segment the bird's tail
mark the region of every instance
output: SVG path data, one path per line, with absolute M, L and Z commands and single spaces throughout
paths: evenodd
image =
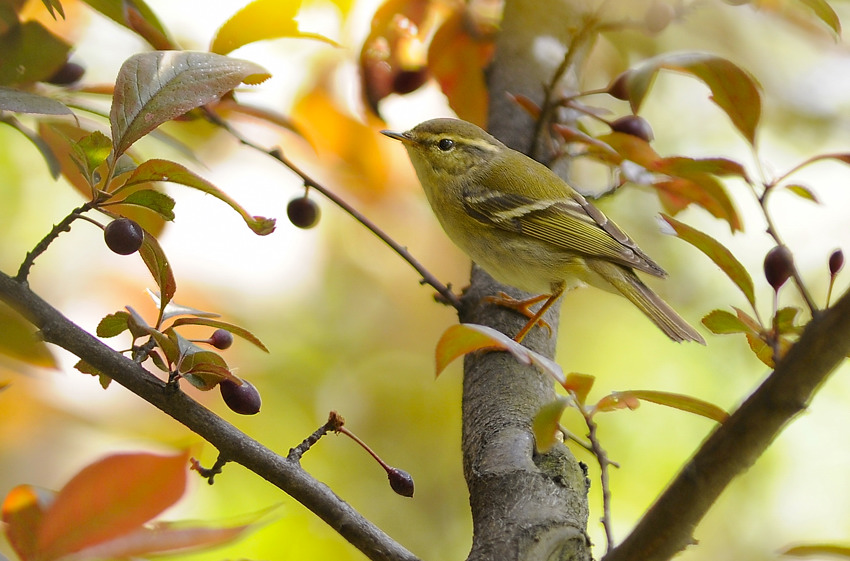
M 676 342 L 687 341 L 694 341 L 704 345 L 705 341 L 699 333 L 673 310 L 670 306 L 641 281 L 633 271 L 617 264 L 600 260 L 586 259 L 587 266 L 600 276 L 636 306 L 669 337 Z

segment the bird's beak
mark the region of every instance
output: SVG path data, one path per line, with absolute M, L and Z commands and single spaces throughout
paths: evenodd
M 402 133 L 388 130 L 382 130 L 380 133 L 388 137 L 402 142 L 407 143 L 411 141 L 410 137 L 406 133 Z

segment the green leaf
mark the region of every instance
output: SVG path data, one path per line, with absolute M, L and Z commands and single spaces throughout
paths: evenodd
M 175 217 L 173 210 L 175 202 L 171 197 L 161 192 L 151 189 L 145 189 L 133 192 L 124 199 L 114 204 L 129 204 L 144 207 L 157 213 L 164 219 L 169 221 L 173 221 Z
M 190 315 L 199 317 L 214 318 L 221 317 L 218 313 L 204 311 L 190 307 L 175 303 L 174 301 L 169 301 L 165 307 L 162 316 L 163 320 L 180 315 Z M 154 302 L 158 309 L 161 307 L 161 302 L 160 295 L 148 289 L 145 290 Z
M 751 333 L 747 333 L 746 336 L 747 341 L 751 349 L 758 359 L 767 366 L 774 369 L 773 351 L 772 347 L 767 344 L 760 336 Z
M 680 177 L 688 177 L 695 173 L 706 173 L 718 176 L 734 176 L 739 177 L 750 183 L 751 181 L 741 163 L 725 158 L 704 158 L 700 159 L 678 156 L 674 156 L 660 159 L 652 169 L 657 172 Z
M 540 371 L 549 375 L 560 384 L 564 384 L 566 380 L 561 367 L 551 360 L 521 345 L 505 335 L 489 327 L 475 324 L 460 324 L 452 326 L 445 331 L 438 342 L 436 350 L 437 376 L 441 373 L 450 362 L 466 354 L 477 351 L 506 351 L 512 354 L 520 363 L 537 367 Z
M 79 360 L 73 367 L 82 373 L 91 375 L 99 378 L 99 382 L 103 389 L 107 389 L 112 380 L 109 376 L 103 373 L 98 369 L 83 360 Z
M 668 216 L 662 214 L 662 218 L 675 230 L 677 236 L 689 243 L 701 251 L 713 261 L 735 284 L 742 292 L 752 307 L 755 307 L 755 299 L 753 282 L 748 272 L 727 248 L 711 237 Z
M 674 393 L 650 390 L 629 390 L 627 391 L 613 392 L 599 401 L 596 406 L 596 411 L 611 411 L 624 408 L 635 409 L 640 400 L 647 401 L 703 416 L 722 424 L 728 418 L 728 414 L 722 409 L 711 403 L 689 396 Z
M 36 336 L 34 326 L 22 316 L 4 303 L 0 302 L 0 354 L 8 356 L 34 366 L 58 369 L 58 364 L 45 343 Z
M 170 265 L 167 258 L 155 237 L 145 231 L 143 243 L 139 251 L 142 258 L 152 275 L 160 291 L 161 297 L 161 311 L 165 306 L 172 298 L 176 290 L 176 282 Z
M 291 0 L 283 3 L 278 0 L 254 0 L 231 17 L 217 32 L 211 43 L 210 52 L 225 55 L 240 47 L 253 42 L 271 39 L 284 38 L 304 38 L 318 40 L 336 46 L 340 46 L 330 39 L 320 35 L 300 31 L 296 17 L 301 5 L 301 0 Z
M 816 16 L 819 19 L 828 26 L 837 36 L 841 36 L 841 26 L 839 17 L 826 0 L 798 0 L 803 4 L 810 8 Z
M 802 331 L 803 326 L 795 325 L 795 321 L 801 309 L 794 307 L 785 307 L 777 311 L 774 322 L 780 335 L 789 334 L 798 334 Z
M 27 84 L 48 79 L 66 62 L 70 49 L 70 45 L 47 29 L 38 21 L 30 20 L 12 28 L 0 36 L 0 53 L 2 53 L 2 64 L 0 64 L 0 85 Z
M 716 334 L 752 333 L 752 328 L 736 316 L 729 312 L 724 310 L 714 310 L 702 318 L 702 323 L 711 331 Z
M 121 154 L 136 141 L 160 125 L 191 110 L 216 100 L 242 83 L 255 84 L 262 82 L 270 76 L 265 69 L 254 63 L 210 53 L 179 51 L 158 51 L 137 54 L 126 60 L 119 71 L 116 81 L 110 116 L 115 157 Z
M 213 388 L 225 378 L 240 384 L 238 379 L 230 371 L 224 359 L 216 352 L 204 349 L 183 337 L 174 330 L 172 326 L 164 332 L 176 342 L 181 356 L 177 362 L 178 370 L 189 383 L 200 390 L 207 391 Z
M 143 163 L 131 174 L 122 188 L 141 183 L 152 181 L 161 181 L 181 184 L 196 189 L 220 199 L 240 214 L 250 228 L 258 235 L 266 235 L 274 231 L 276 220 L 259 216 L 252 216 L 233 199 L 215 186 L 178 163 L 167 160 L 153 159 Z
M 120 311 L 106 316 L 97 324 L 96 333 L 98 337 L 110 338 L 118 335 L 124 331 L 129 329 L 128 323 L 131 317 L 129 313 L 124 311 Z
M 790 184 L 782 186 L 786 189 L 792 193 L 806 200 L 808 200 L 817 204 L 820 204 L 820 201 L 814 193 L 807 187 L 803 185 L 799 184 Z
M 4 110 L 18 113 L 60 115 L 74 115 L 73 111 L 64 104 L 54 99 L 43 96 L 35 93 L 23 91 L 7 87 L 0 86 L 0 110 Z
M 86 178 L 92 181 L 94 172 L 97 168 L 105 162 L 111 151 L 112 141 L 105 135 L 97 130 L 83 137 L 78 142 L 71 142 L 71 154 L 72 158 Z
M 179 318 L 172 323 L 172 327 L 176 327 L 182 325 L 200 325 L 223 329 L 250 342 L 265 352 L 269 352 L 265 345 L 255 336 L 250 331 L 230 323 L 213 319 L 198 317 L 189 317 L 187 318 Z
M 751 75 L 727 59 L 705 53 L 676 53 L 661 55 L 651 59 L 628 71 L 624 84 L 627 89 L 632 110 L 637 113 L 658 71 L 666 69 L 689 74 L 699 79 L 708 86 L 712 94 L 711 98 L 730 118 L 737 129 L 741 132 L 751 145 L 755 144 L 755 135 L 761 113 L 760 86 Z
M 559 442 L 557 435 L 560 430 L 560 420 L 563 413 L 569 402 L 566 398 L 560 397 L 558 399 L 543 406 L 533 418 L 532 427 L 537 451 L 542 452 L 546 452 L 553 446 Z
M 804 557 L 812 557 L 821 558 L 825 556 L 831 556 L 850 559 L 850 546 L 835 544 L 808 544 L 806 545 L 798 545 L 789 547 L 781 552 L 782 555 Z

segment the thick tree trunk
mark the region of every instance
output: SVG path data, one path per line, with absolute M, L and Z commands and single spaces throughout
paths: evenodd
M 521 365 L 505 352 L 469 355 L 465 362 L 463 409 L 463 440 L 464 470 L 470 493 L 474 530 L 473 545 L 468 561 L 513 560 L 584 560 L 592 558 L 587 534 L 587 479 L 582 467 L 567 448 L 561 444 L 544 454 L 537 454 L 530 424 L 539 408 L 555 399 L 552 381 L 534 368 Z M 530 153 L 536 124 L 530 116 L 508 98 L 507 93 L 520 94 L 542 104 L 545 88 L 563 61 L 572 38 L 567 34 L 581 26 L 589 2 L 524 0 L 507 0 L 495 61 L 488 74 L 490 97 L 489 130 L 512 148 Z M 481 299 L 502 290 L 515 296 L 526 296 L 499 284 L 475 266 L 471 286 L 464 296 L 463 322 L 488 325 L 512 336 L 526 321 L 516 313 L 484 303 Z M 524 339 L 525 346 L 553 358 L 560 306 L 555 306 L 546 317 L 554 329 L 551 339 L 545 329 L 536 328 Z M 567 90 L 575 81 L 575 67 L 587 49 L 581 45 L 558 86 Z

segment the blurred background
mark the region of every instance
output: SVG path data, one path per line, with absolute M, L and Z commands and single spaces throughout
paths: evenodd
M 195 161 L 149 138 L 138 145 L 141 155 L 179 160 L 238 200 L 251 214 L 278 217 L 277 231 L 257 238 L 222 201 L 170 184 L 165 190 L 177 200 L 176 219 L 159 237 L 177 276 L 177 303 L 217 313 L 255 333 L 271 350 L 268 355 L 239 340 L 223 356 L 260 390 L 264 403 L 258 416 L 242 417 L 229 411 L 215 391 L 192 396 L 283 455 L 323 423 L 332 409 L 389 463 L 412 473 L 417 487 L 413 500 L 393 494 L 380 467 L 349 439 L 327 436 L 303 458 L 304 467 L 422 559 L 461 559 L 471 544 L 471 525 L 460 457 L 460 365 L 455 365 L 435 382 L 433 352 L 440 334 L 457 320 L 451 309 L 438 303 L 409 266 L 349 216 L 313 192 L 323 214 L 316 228 L 301 231 L 286 220 L 286 203 L 304 191 L 295 174 L 211 127 L 196 123 L 169 123 L 165 129 L 196 148 Z M 654 35 L 629 30 L 602 36 L 585 70 L 584 89 L 604 88 L 614 76 L 641 59 L 672 50 L 705 50 L 727 57 L 756 75 L 765 90 L 757 159 L 700 83 L 682 75 L 661 74 L 640 114 L 652 124 L 659 154 L 738 158 L 752 173 L 775 177 L 812 154 L 850 151 L 850 54 L 845 40 L 836 40 L 796 2 L 779 2 L 774 10 L 709 1 L 694 4 L 683 18 Z M 381 128 L 406 129 L 422 120 L 452 114 L 434 83 L 408 96 L 391 96 L 380 104 L 385 123 L 369 113 L 360 99 L 356 60 L 379 1 L 361 0 L 346 9 L 320 0 L 303 3 L 300 27 L 338 41 L 338 49 L 316 41 L 287 39 L 247 45 L 232 54 L 265 65 L 274 78 L 238 93 L 239 100 L 289 115 L 307 139 L 245 119 L 233 121 L 242 133 L 263 146 L 280 145 L 289 158 L 370 217 L 445 282 L 463 288 L 468 278 L 469 260 L 448 241 L 433 218 L 401 147 L 377 133 Z M 725 558 L 776 559 L 778 550 L 797 542 L 850 542 L 849 369 L 837 370 L 806 413 L 789 426 L 754 468 L 734 482 L 695 533 L 700 544 L 680 556 L 689 561 Z M 188 431 L 115 384 L 104 391 L 96 379 L 73 370 L 75 358 L 57 351 L 62 371 L 34 370 L 0 358 L 0 380 L 11 383 L 0 395 L 0 495 L 22 482 L 57 489 L 83 466 L 113 451 L 189 448 L 209 466 L 217 453 Z M 733 410 L 769 371 L 750 352 L 743 337 L 705 335 L 709 345 L 673 345 L 625 300 L 589 289 L 569 294 L 564 300 L 557 360 L 566 370 L 597 376 L 592 400 L 618 389 L 654 389 L 694 395 Z M 270 523 L 230 546 L 184 559 L 363 559 L 362 555 L 297 503 L 238 465 L 228 465 L 213 487 L 194 477 L 189 493 L 164 519 L 227 520 L 279 505 Z M 611 474 L 615 536 L 621 539 L 713 427 L 709 420 L 651 404 L 598 417 L 603 445 L 620 468 Z M 152 320 L 156 309 L 144 291 L 154 285 L 138 256 L 120 257 L 106 250 L 100 229 L 79 221 L 38 259 L 29 280 L 33 289 L 91 332 L 101 318 L 128 305 Z M 712 310 L 747 306 L 743 296 L 708 259 L 683 242 L 658 232 L 659 200 L 648 188 L 629 186 L 598 204 L 671 274 L 668 280 L 652 285 L 694 325 Z M 83 199 L 62 181 L 53 181 L 34 147 L 13 129 L 0 126 L 0 268 L 8 274 L 47 231 Z M 850 168 L 826 161 L 794 176 L 817 195 L 820 205 L 783 192 L 774 197 L 770 207 L 816 301 L 823 306 L 828 281 L 827 258 L 834 248 L 850 249 Z M 131 33 L 77 2 L 66 1 L 67 20 L 50 25 L 76 45 L 71 59 L 87 67 L 86 84 L 111 83 L 124 58 L 145 48 Z M 772 246 L 757 206 L 743 182 L 726 184 L 743 218 L 746 232 L 730 235 L 728 225 L 695 208 L 678 218 L 725 243 L 754 275 L 761 315 L 770 315 L 772 292 L 760 272 L 764 255 Z M 217 28 L 246 2 L 148 1 L 184 49 L 206 50 Z M 574 454 L 591 467 L 590 532 L 600 557 L 604 552 L 598 467 L 587 453 L 575 447 Z M 592 166 L 578 166 L 574 178 L 585 191 L 599 190 L 610 179 Z M 781 305 L 804 306 L 789 283 L 781 293 Z M 618 116 L 628 113 L 626 102 L 599 100 Z M 651 2 L 614 2 L 639 15 Z M 565 425 L 584 435 L 577 416 L 566 412 Z M 850 14 L 847 2 L 834 2 L 844 22 Z M 840 275 L 835 295 L 847 289 L 847 278 Z M 125 349 L 130 340 L 117 338 L 113 346 Z M 32 14 L 45 11 L 39 2 L 32 2 Z M 0 552 L 14 558 L 5 541 Z

